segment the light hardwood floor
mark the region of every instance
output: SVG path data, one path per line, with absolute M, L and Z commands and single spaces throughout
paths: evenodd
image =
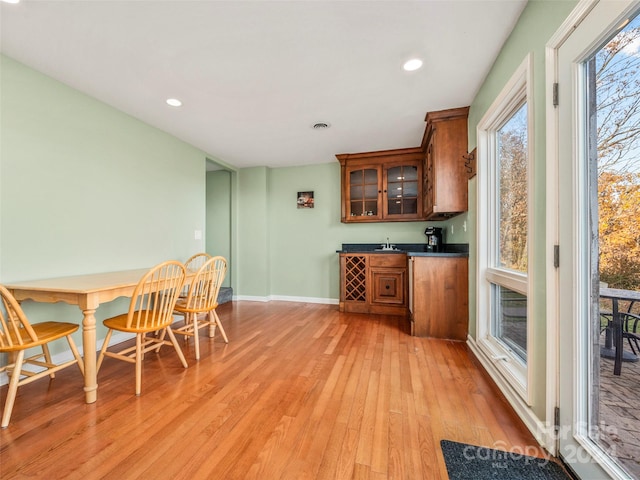
M 219 339 L 200 338 L 201 360 L 195 363 L 192 342 L 183 347 L 190 368 L 184 370 L 171 347 L 145 357 L 141 397 L 134 397 L 134 366 L 107 358 L 98 376 L 99 391 L 97 404 L 85 405 L 80 372 L 70 368 L 58 374 L 55 380 L 42 379 L 20 389 L 9 428 L 0 431 L 0 478 L 165 479 L 446 479 L 447 475 L 439 441 L 445 439 L 507 450 L 518 448 L 531 454 L 537 444 L 463 343 L 411 337 L 407 333 L 406 321 L 397 317 L 339 313 L 336 306 L 282 302 L 236 302 L 223 305 L 217 310 L 231 342 L 227 345 Z M 7 386 L 1 388 L 0 401 L 4 402 Z

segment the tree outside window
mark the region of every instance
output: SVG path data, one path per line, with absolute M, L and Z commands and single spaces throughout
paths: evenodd
M 589 64 L 589 73 L 596 110 L 595 135 L 597 146 L 597 168 L 600 252 L 599 257 L 600 280 L 614 288 L 640 290 L 640 60 L 640 17 L 636 17 L 595 55 Z

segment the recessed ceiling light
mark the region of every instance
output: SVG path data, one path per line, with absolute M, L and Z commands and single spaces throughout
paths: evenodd
M 179 100 L 174 98 L 170 98 L 166 100 L 166 102 L 167 104 L 174 107 L 178 107 L 182 105 L 182 102 Z
M 20 2 L 20 0 L 1 0 L 5 3 L 16 4 Z
M 409 71 L 413 71 L 419 69 L 423 64 L 422 60 L 418 59 L 411 59 L 406 62 L 403 66 L 404 70 Z

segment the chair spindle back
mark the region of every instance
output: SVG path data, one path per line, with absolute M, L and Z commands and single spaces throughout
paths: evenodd
M 207 253 L 197 253 L 189 258 L 184 264 L 186 269 L 188 270 L 196 271 L 210 259 L 213 257 Z
M 27 318 L 19 304 L 10 292 L 4 286 L 0 285 L 0 295 L 2 298 L 2 306 L 0 309 L 0 349 L 12 349 L 12 347 L 25 345 L 31 343 L 35 343 L 39 340 L 37 335 L 31 326 Z
M 128 314 L 127 328 L 140 329 L 160 329 L 171 324 L 173 309 L 184 284 L 186 273 L 184 265 L 177 261 L 167 261 L 156 266 L 148 271 L 142 278 L 134 291 Z
M 211 258 L 201 266 L 189 288 L 185 304 L 186 308 L 191 311 L 208 311 L 217 307 L 217 301 L 218 295 L 226 274 L 227 266 L 226 259 L 221 256 L 216 256 Z

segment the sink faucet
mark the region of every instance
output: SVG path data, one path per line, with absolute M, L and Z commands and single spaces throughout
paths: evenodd
M 382 244 L 381 245 L 384 250 L 391 250 L 396 246 L 392 246 L 390 243 L 389 238 L 388 236 L 387 239 L 386 243 Z

